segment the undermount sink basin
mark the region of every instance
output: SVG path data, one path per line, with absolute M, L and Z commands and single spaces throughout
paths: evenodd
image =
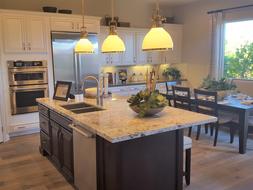
M 101 111 L 105 109 L 101 108 L 85 103 L 83 101 L 82 103 L 72 104 L 65 105 L 61 106 L 61 107 L 70 111 L 77 114 L 92 112 Z
M 63 107 L 63 108 L 68 110 L 77 109 L 89 107 L 93 106 L 92 105 L 82 102 L 83 103 L 78 103 L 65 105 L 60 106 Z

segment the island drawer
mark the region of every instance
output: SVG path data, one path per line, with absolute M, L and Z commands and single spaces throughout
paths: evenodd
M 50 139 L 49 136 L 42 131 L 40 133 L 41 144 L 41 148 L 45 151 L 50 155 L 51 153 Z
M 40 104 L 38 106 L 39 113 L 43 114 L 44 116 L 49 117 L 49 109 L 46 107 Z
M 72 130 L 69 126 L 72 122 L 72 121 L 61 115 L 55 112 L 50 110 L 50 119 L 61 125 L 63 127 L 70 131 L 72 131 Z

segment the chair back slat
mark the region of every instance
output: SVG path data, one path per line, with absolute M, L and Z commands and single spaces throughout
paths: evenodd
M 173 95 L 174 107 L 182 109 L 191 110 L 191 101 L 190 92 L 190 88 L 185 87 L 173 86 L 172 87 Z
M 218 111 L 217 96 L 217 92 L 212 92 L 204 90 L 194 89 L 195 102 L 196 106 L 196 110 L 197 112 L 205 114 L 214 116 L 218 116 Z

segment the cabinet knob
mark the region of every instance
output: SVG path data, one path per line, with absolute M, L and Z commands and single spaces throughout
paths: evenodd
M 22 44 L 24 52 L 26 50 L 25 43 L 24 42 Z
M 28 43 L 28 50 L 31 50 L 31 43 Z

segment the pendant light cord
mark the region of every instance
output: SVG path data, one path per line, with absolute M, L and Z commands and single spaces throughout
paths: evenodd
M 85 10 L 84 0 L 82 0 L 82 20 L 83 24 L 82 28 L 85 29 L 85 12 L 84 8 Z
M 158 15 L 160 10 L 159 5 L 159 0 L 156 0 L 156 12 Z
M 112 18 L 112 23 L 114 20 L 114 0 L 111 0 L 111 7 L 112 11 L 111 9 L 112 16 L 111 14 Z

